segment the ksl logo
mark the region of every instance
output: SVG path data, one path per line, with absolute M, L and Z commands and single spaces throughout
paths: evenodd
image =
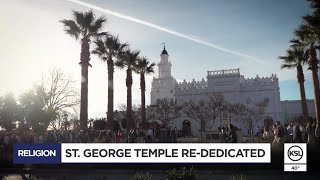
M 285 146 L 284 152 L 285 162 L 283 163 L 306 163 L 307 159 L 306 157 L 307 155 L 306 148 L 307 150 L 306 144 L 300 143 L 296 144 L 290 143 L 286 143 Z
M 288 150 L 287 154 L 289 159 L 293 161 L 298 161 L 302 159 L 303 155 L 303 151 L 301 147 L 296 145 L 292 146 L 288 149 Z

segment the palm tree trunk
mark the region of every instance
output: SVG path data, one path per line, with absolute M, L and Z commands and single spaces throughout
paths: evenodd
M 312 72 L 313 83 L 314 91 L 314 99 L 316 115 L 316 128 L 318 128 L 320 116 L 320 95 L 318 73 L 318 62 L 315 48 L 314 47 L 310 49 L 309 54 L 309 65 Z
M 113 84 L 114 66 L 113 60 L 110 57 L 107 62 L 108 68 L 108 104 L 107 117 L 107 121 L 106 128 L 109 130 L 113 131 L 113 109 L 114 103 Z
M 127 132 L 129 132 L 132 128 L 136 127 L 135 126 L 132 115 L 132 71 L 130 67 L 128 67 L 127 72 L 126 82 L 127 90 L 127 115 L 126 124 Z
M 80 112 L 80 127 L 82 130 L 86 130 L 87 129 L 88 111 L 88 69 L 90 58 L 89 39 L 85 38 L 82 39 L 81 53 L 80 57 L 81 73 L 81 93 Z
M 300 63 L 297 67 L 297 77 L 299 85 L 300 91 L 301 103 L 303 116 L 306 123 L 307 125 L 309 118 L 308 113 L 308 109 L 307 104 L 305 91 L 304 82 L 305 81 L 304 76 L 303 69 Z
M 145 127 L 146 119 L 146 115 L 145 100 L 145 77 L 144 73 L 141 73 L 140 76 L 140 80 L 141 96 L 141 103 L 142 123 L 144 129 Z

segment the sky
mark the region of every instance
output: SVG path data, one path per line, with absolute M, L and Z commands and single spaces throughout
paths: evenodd
M 293 36 L 293 31 L 301 22 L 301 17 L 309 12 L 308 3 L 304 0 L 275 0 L 228 0 L 100 0 L 83 0 L 79 1 L 94 6 L 93 10 L 97 17 L 104 15 L 109 20 L 103 30 L 119 36 L 120 40 L 130 44 L 131 49 L 141 50 L 141 54 L 156 63 L 160 61 L 160 54 L 163 48 L 162 42 L 165 42 L 172 66 L 172 75 L 179 81 L 206 78 L 207 71 L 240 68 L 240 72 L 247 78 L 258 76 L 265 77 L 275 73 L 279 77 L 281 100 L 292 100 L 299 99 L 299 91 L 297 83 L 295 70 L 280 70 L 281 61 L 277 57 L 284 54 L 289 45 L 289 41 Z M 72 10 L 86 11 L 92 8 L 81 5 L 74 0 L 0 0 L 0 95 L 10 92 L 18 95 L 31 88 L 33 83 L 40 80 L 42 74 L 46 74 L 52 67 L 60 68 L 76 81 L 76 85 L 80 90 L 80 66 L 78 65 L 80 57 L 80 42 L 72 38 L 63 31 L 63 26 L 59 21 L 63 19 L 72 19 Z M 107 108 L 107 64 L 102 62 L 97 56 L 91 54 L 91 63 L 93 67 L 89 69 L 89 117 L 105 117 Z M 115 69 L 115 107 L 126 102 L 125 70 Z M 305 84 L 307 99 L 313 99 L 311 72 L 305 67 L 306 80 Z M 139 76 L 135 75 L 133 81 L 133 104 L 140 104 Z M 147 92 L 146 103 L 150 104 L 150 93 L 152 78 L 157 75 L 157 67 L 156 73 L 146 77 Z

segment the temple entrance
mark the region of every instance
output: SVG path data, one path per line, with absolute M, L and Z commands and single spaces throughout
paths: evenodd
M 191 122 L 188 120 L 184 120 L 182 124 L 182 135 L 185 136 L 191 136 Z

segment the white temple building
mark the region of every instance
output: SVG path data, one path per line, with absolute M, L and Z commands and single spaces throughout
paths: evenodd
M 254 78 L 246 78 L 240 73 L 240 69 L 233 69 L 209 71 L 207 73 L 207 77 L 197 81 L 193 80 L 188 82 L 186 80 L 178 83 L 171 73 L 172 64 L 169 60 L 169 55 L 164 46 L 164 48 L 160 56 L 160 61 L 158 64 L 158 76 L 153 78 L 151 90 L 151 105 L 156 104 L 157 100 L 167 98 L 175 100 L 178 104 L 183 102 L 204 100 L 208 98 L 208 94 L 215 93 L 222 94 L 227 102 L 233 103 L 254 104 L 268 98 L 269 103 L 266 109 L 266 118 L 274 122 L 279 121 L 283 123 L 291 119 L 302 115 L 300 100 L 280 101 L 280 93 L 279 80 L 276 74 L 272 74 L 268 77 L 259 77 L 258 75 Z M 192 134 L 196 135 L 201 126 L 198 122 L 194 122 L 186 116 L 182 115 L 180 118 L 175 120 L 172 125 L 179 129 L 183 129 L 187 122 Z M 232 118 L 228 117 L 228 115 L 221 115 L 220 120 L 214 122 L 214 130 L 228 121 L 233 124 L 242 129 L 244 134 L 247 133 L 245 128 L 235 122 L 232 122 Z M 315 117 L 315 112 L 313 100 L 308 100 L 308 104 L 309 116 Z M 263 127 L 265 122 L 263 121 L 258 124 L 257 129 Z

